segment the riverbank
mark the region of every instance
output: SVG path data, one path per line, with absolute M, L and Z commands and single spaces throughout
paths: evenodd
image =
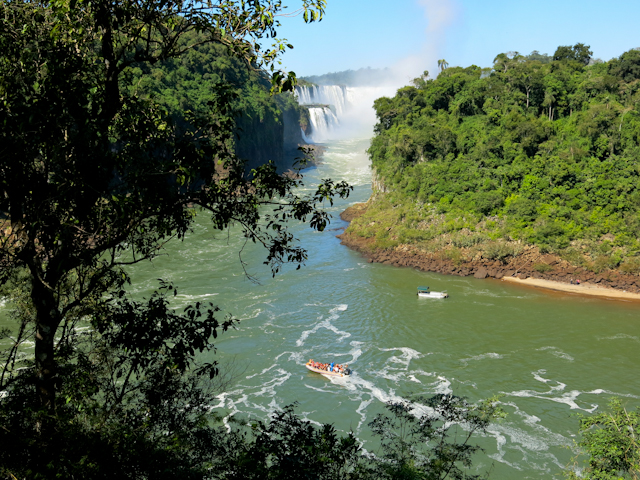
M 430 271 L 449 275 L 470 276 L 481 279 L 494 278 L 524 285 L 577 294 L 617 299 L 640 300 L 640 277 L 633 275 L 626 275 L 610 270 L 594 273 L 583 268 L 573 266 L 566 261 L 554 255 L 541 253 L 535 246 L 524 246 L 519 256 L 501 260 L 488 260 L 483 258 L 467 261 L 461 258 L 448 258 L 446 251 L 425 251 L 413 245 L 402 244 L 386 249 L 375 248 L 373 238 L 366 238 L 347 232 L 337 236 L 344 245 L 361 253 L 371 263 L 380 263 L 394 266 L 415 268 L 424 271 Z M 363 214 L 366 209 L 365 204 L 357 204 L 344 211 L 341 215 L 342 220 L 350 221 Z M 576 284 L 579 279 L 580 285 Z
M 579 285 L 547 280 L 530 278 L 524 279 L 513 277 L 503 277 L 503 281 L 514 283 L 530 287 L 534 287 L 581 295 L 603 297 L 617 299 L 640 301 L 640 293 L 634 293 L 617 289 L 604 287 L 588 283 L 582 283 Z

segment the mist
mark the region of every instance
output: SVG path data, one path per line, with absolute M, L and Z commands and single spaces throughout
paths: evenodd
M 298 97 L 302 104 L 313 105 L 330 105 L 331 111 L 322 112 L 319 106 L 313 107 L 311 112 L 312 130 L 310 139 L 316 142 L 323 142 L 352 137 L 371 137 L 377 120 L 373 106 L 375 100 L 381 97 L 393 97 L 398 89 L 411 83 L 413 79 L 424 75 L 427 70 L 430 78 L 437 76 L 437 62 L 445 46 L 447 29 L 454 24 L 459 15 L 459 9 L 454 0 L 417 0 L 424 12 L 425 24 L 424 35 L 418 52 L 400 59 L 388 68 L 381 69 L 363 68 L 303 77 L 303 79 L 316 85 L 315 90 L 305 87 L 298 87 Z

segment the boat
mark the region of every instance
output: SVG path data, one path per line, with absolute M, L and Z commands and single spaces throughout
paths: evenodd
M 418 286 L 418 291 L 417 295 L 420 297 L 432 298 L 441 299 L 448 298 L 448 295 L 449 296 L 447 292 L 442 292 L 430 291 L 429 287 L 420 286 L 419 288 Z
M 349 377 L 352 371 L 350 370 L 347 365 L 343 372 L 330 372 L 326 370 L 312 366 L 312 360 L 311 360 L 305 364 L 306 368 L 311 371 L 317 373 L 324 375 L 342 377 Z

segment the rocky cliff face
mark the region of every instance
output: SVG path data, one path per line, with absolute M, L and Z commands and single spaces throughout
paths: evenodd
M 242 158 L 247 160 L 246 168 L 247 172 L 261 165 L 271 161 L 275 164 L 279 172 L 283 172 L 291 168 L 295 159 L 299 154 L 297 147 L 306 143 L 302 136 L 300 112 L 292 108 L 284 109 L 279 119 L 272 115 L 265 115 L 262 119 L 256 118 L 241 117 L 238 122 L 239 132 L 240 137 L 236 144 L 236 153 Z
M 481 255 L 462 255 L 452 258 L 448 250 L 434 251 L 426 251 L 415 245 L 402 244 L 386 249 L 376 248 L 374 237 L 364 238 L 348 231 L 338 236 L 343 244 L 363 254 L 370 263 L 381 263 L 401 267 L 408 267 L 445 274 L 461 276 L 473 276 L 480 279 L 491 278 L 515 277 L 521 279 L 534 278 L 569 283 L 578 279 L 582 282 L 634 293 L 640 293 L 640 278 L 636 275 L 630 275 L 609 269 L 596 273 L 574 265 L 556 255 L 541 253 L 537 247 L 530 245 L 524 246 L 517 256 L 511 256 L 500 260 L 485 258 Z M 343 220 L 350 221 L 364 214 L 367 209 L 367 204 L 357 204 L 348 208 L 340 215 Z
M 372 168 L 372 197 L 374 197 L 380 193 L 387 193 L 387 188 L 383 181 L 378 174 L 375 168 Z

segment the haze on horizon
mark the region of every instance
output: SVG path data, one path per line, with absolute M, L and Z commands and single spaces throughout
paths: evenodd
M 390 68 L 398 73 L 402 82 L 407 83 L 427 69 L 433 77 L 437 72 L 437 60 L 443 58 L 452 66 L 491 66 L 496 55 L 503 52 L 516 51 L 526 55 L 535 50 L 552 55 L 559 45 L 573 45 L 579 42 L 590 45 L 595 57 L 606 61 L 640 45 L 640 34 L 635 25 L 640 15 L 640 3 L 618 0 L 603 3 L 595 0 L 548 0 L 511 2 L 506 0 L 404 0 L 389 7 L 389 3 L 378 0 L 360 0 L 338 1 L 328 0 L 325 16 L 320 23 L 307 25 L 299 18 L 283 18 L 279 36 L 287 39 L 295 47 L 283 56 L 283 68 L 294 71 L 300 77 L 364 68 Z M 291 4 L 290 11 L 296 8 L 298 4 Z

